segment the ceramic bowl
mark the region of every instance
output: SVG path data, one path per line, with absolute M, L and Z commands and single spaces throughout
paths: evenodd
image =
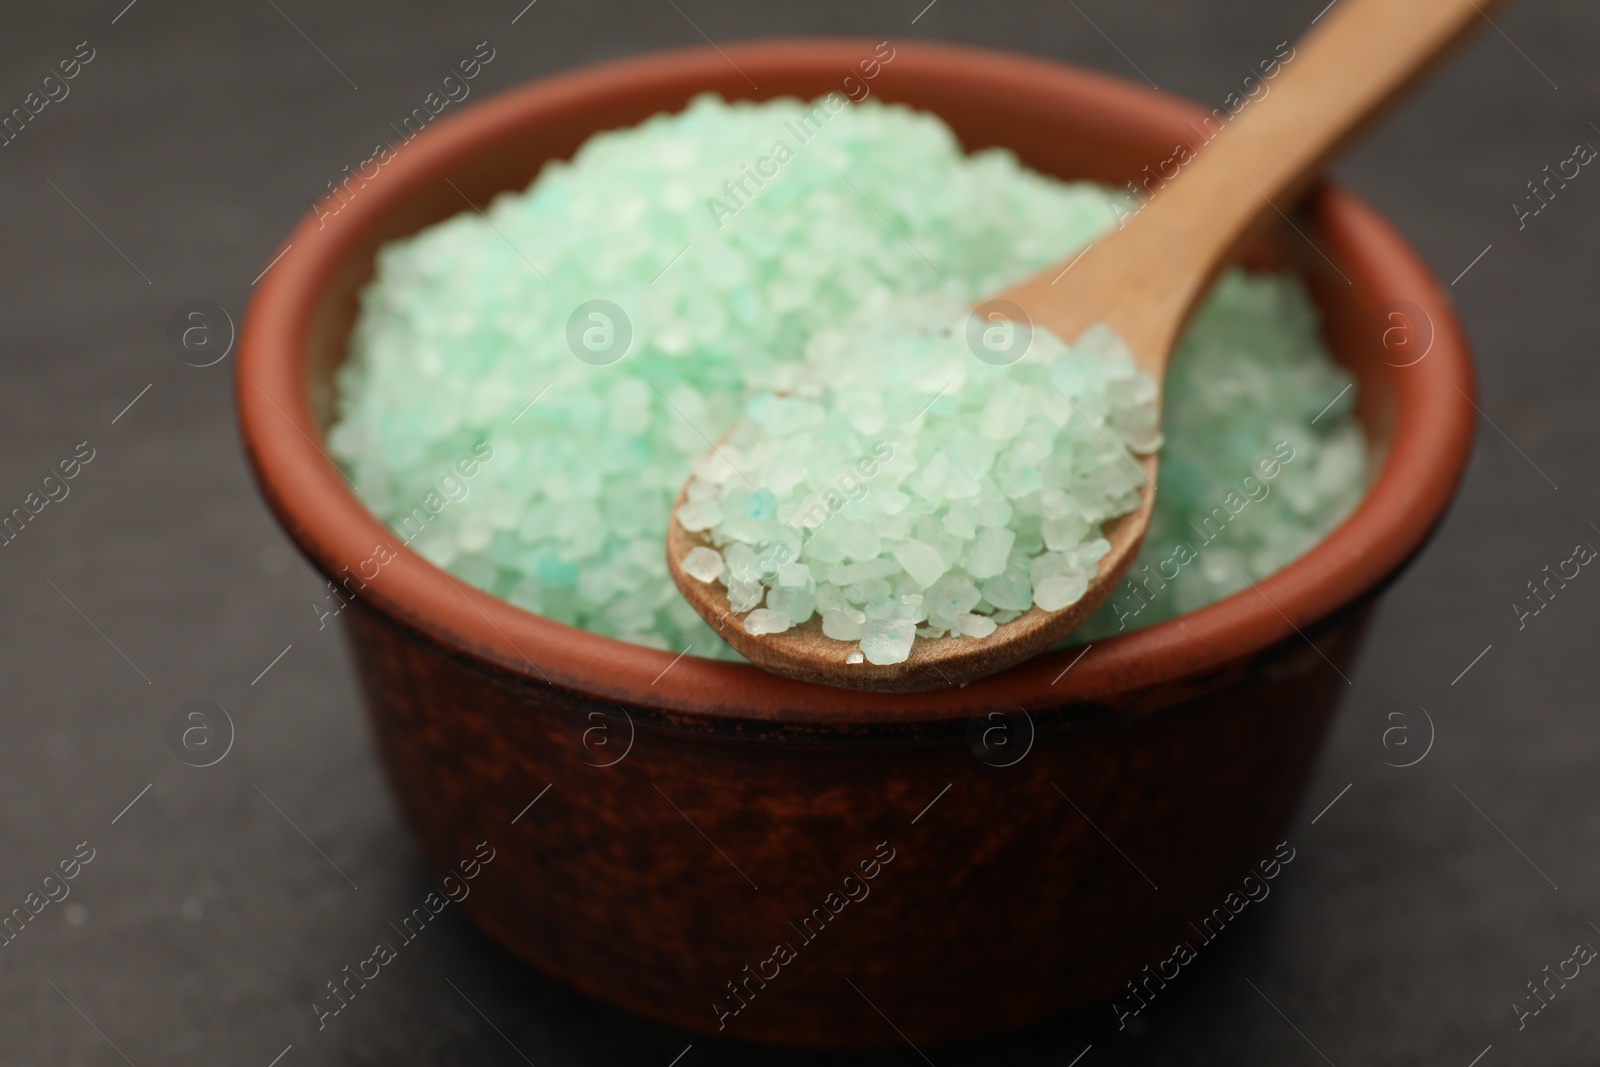
M 865 83 L 875 97 L 937 112 L 972 150 L 1000 144 L 1046 174 L 1121 183 L 1194 139 L 1194 106 L 1111 78 L 1017 55 L 927 44 L 891 44 L 895 56 L 864 83 L 860 63 L 879 51 L 874 40 L 765 42 L 640 57 L 535 82 L 436 122 L 360 188 L 308 215 L 257 289 L 241 338 L 236 390 L 245 444 L 267 503 L 310 561 L 351 596 L 344 618 L 380 752 L 401 807 L 433 865 L 445 872 L 485 842 L 496 852 L 462 907 L 478 926 L 517 955 L 590 996 L 672 1025 L 747 1041 L 838 1048 L 934 1042 L 1016 1027 L 1115 996 L 1164 960 L 1280 844 L 1347 676 L 1373 599 L 1422 546 L 1454 492 L 1470 449 L 1472 366 L 1445 293 L 1402 239 L 1362 201 L 1328 186 L 1308 197 L 1299 229 L 1257 251 L 1301 271 L 1318 302 L 1327 341 L 1354 375 L 1375 478 L 1358 510 L 1305 556 L 1255 587 L 1183 617 L 1080 649 L 1055 652 L 958 689 L 914 694 L 851 693 L 778 678 L 750 666 L 642 649 L 545 620 L 468 586 L 415 555 L 363 507 L 324 453 L 336 370 L 379 245 L 528 184 L 545 161 L 567 157 L 593 132 L 636 123 L 710 89 L 731 98 L 811 97 Z M 1396 324 L 1428 333 L 1425 359 L 1386 345 Z

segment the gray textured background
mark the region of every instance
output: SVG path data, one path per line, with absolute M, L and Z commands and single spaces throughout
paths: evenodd
M 323 1063 L 616 1063 L 701 1065 L 813 1061 L 692 1038 L 600 1007 L 528 971 L 450 912 L 323 1033 L 315 1033 L 309 1003 L 320 986 L 430 886 L 380 777 L 340 638 L 315 626 L 319 582 L 291 551 L 254 494 L 235 435 L 230 363 L 194 370 L 168 353 L 163 324 L 182 300 L 212 298 L 238 316 L 277 243 L 326 180 L 356 161 L 480 39 L 499 51 L 476 94 L 592 61 L 668 46 L 802 32 L 938 38 L 1046 53 L 1216 104 L 1277 41 L 1302 33 L 1324 0 L 1090 0 L 1061 4 L 940 0 L 911 25 L 926 0 L 757 6 L 720 0 L 540 0 L 512 26 L 523 0 L 472 3 L 141 0 L 59 4 L 9 4 L 0 41 L 0 110 L 9 110 L 83 39 L 98 50 L 70 90 L 0 154 L 4 361 L 0 361 L 0 509 L 9 510 L 82 440 L 97 457 L 0 557 L 0 912 L 15 906 L 82 839 L 98 850 L 63 904 L 52 904 L 0 953 L 0 1063 L 29 1065 L 216 1064 Z M 1520 1033 L 1511 1003 L 1580 939 L 1600 943 L 1600 836 L 1595 637 L 1600 580 L 1586 572 L 1520 633 L 1510 605 L 1530 579 L 1596 532 L 1594 246 L 1600 222 L 1600 175 L 1584 173 L 1520 233 L 1509 204 L 1525 183 L 1584 139 L 1600 145 L 1600 11 L 1572 0 L 1507 8 L 1461 58 L 1347 159 L 1339 174 L 1396 222 L 1446 282 L 1493 245 L 1453 290 L 1480 359 L 1484 420 L 1464 491 L 1435 542 L 1389 595 L 1292 837 L 1300 852 L 1264 906 L 1254 907 L 1146 1013 L 1137 1033 L 1114 1034 L 1106 1012 L 978 1045 L 923 1050 L 936 1064 L 1017 1063 L 1106 1063 L 1199 1064 L 1593 1064 L 1600 1053 L 1600 976 L 1585 972 Z M 220 702 L 238 727 L 234 750 L 209 770 L 180 764 L 162 736 L 173 707 L 195 697 Z M 1428 729 L 1413 709 L 1409 748 L 1382 743 L 1391 709 L 1427 707 L 1436 743 L 1415 767 Z M 361 888 L 342 881 L 286 816 Z M 911 1050 L 858 1061 L 924 1062 Z

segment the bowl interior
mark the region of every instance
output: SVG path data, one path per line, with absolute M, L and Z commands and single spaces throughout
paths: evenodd
M 316 449 L 334 414 L 334 373 L 344 359 L 360 290 L 372 277 L 379 246 L 529 184 L 545 161 L 568 158 L 590 135 L 683 107 L 695 94 L 711 90 L 729 98 L 815 97 L 839 89 L 859 59 L 872 55 L 874 42 L 828 41 L 733 45 L 729 54 L 705 49 L 610 64 L 503 94 L 426 130 L 374 179 L 326 202 L 291 238 L 322 246 L 263 287 L 251 316 L 295 318 L 280 337 L 270 323 L 247 335 L 239 373 L 246 436 L 268 497 L 293 535 L 326 572 L 339 571 L 331 536 L 318 533 L 314 506 L 292 502 L 284 480 L 312 478 L 328 501 L 350 493 L 327 468 L 290 471 L 279 450 L 308 451 L 284 433 L 268 446 L 251 413 L 247 373 L 303 390 L 287 400 L 289 422 L 304 417 Z M 1061 178 L 1121 184 L 1197 138 L 1192 106 L 1112 79 L 1020 57 L 942 46 L 902 46 L 867 85 L 874 97 L 933 111 L 946 121 L 969 150 L 1004 146 L 1034 169 Z M 1407 259 L 1396 267 L 1439 330 L 1446 360 L 1464 361 L 1447 304 L 1387 228 L 1346 195 L 1321 188 L 1310 197 L 1300 234 L 1264 232 L 1241 257 L 1249 267 L 1292 268 L 1304 278 L 1321 313 L 1325 340 L 1358 381 L 1358 411 L 1379 485 L 1429 476 L 1445 488 L 1413 504 L 1420 513 L 1399 521 L 1394 500 L 1344 539 L 1401 535 L 1388 572 L 1415 549 L 1447 499 L 1462 460 L 1447 456 L 1397 472 L 1389 461 L 1403 407 L 1420 403 L 1419 381 L 1398 375 L 1380 343 L 1385 302 L 1394 295 L 1373 278 L 1385 240 Z M 650 691 L 650 701 L 759 716 L 836 714 L 844 704 L 861 713 L 956 714 L 959 707 L 1096 698 L 1163 680 L 1159 662 L 1149 664 L 1142 680 L 1127 675 L 1129 658 L 1158 659 L 1208 631 L 1199 625 L 1183 637 L 1167 622 L 1105 642 L 1112 662 L 1056 689 L 1041 682 L 1058 671 L 1056 652 L 965 688 L 961 694 L 851 694 L 780 680 L 742 664 L 701 662 L 679 669 L 674 685 Z M 672 658 L 541 620 L 515 621 L 518 609 L 471 590 L 461 594 L 506 642 L 435 632 L 447 642 L 516 671 L 505 626 L 522 627 L 533 640 L 561 640 L 586 655 L 584 687 L 627 699 Z M 1248 592 L 1184 617 L 1233 636 L 1219 655 L 1283 632 L 1260 605 L 1215 613 Z M 430 564 L 408 557 L 404 582 L 371 598 L 382 611 L 417 624 L 428 610 L 399 603 L 420 583 L 441 581 Z M 1321 546 L 1269 582 L 1299 568 L 1299 579 L 1278 589 L 1286 602 L 1317 581 L 1313 560 Z M 1417 431 L 1446 448 L 1463 430 L 1431 424 Z M 1325 608 L 1364 591 L 1356 587 L 1311 598 Z M 1170 673 L 1192 672 L 1205 654 L 1174 660 Z M 1380 581 L 1379 560 L 1362 572 L 1367 587 Z M 368 514 L 366 541 L 383 527 Z M 608 659 L 625 671 L 588 670 Z M 1371 495 L 1350 521 L 1375 509 Z

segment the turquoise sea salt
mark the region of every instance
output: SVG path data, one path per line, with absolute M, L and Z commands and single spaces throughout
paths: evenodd
M 1073 635 L 1073 641 L 1098 639 L 1188 613 L 1258 582 L 1292 562 L 1334 529 L 1358 504 L 1368 485 L 1365 446 L 1355 412 L 1352 379 L 1329 358 L 1318 334 L 1314 308 L 1302 287 L 1291 279 L 1234 274 L 1225 275 L 1187 329 L 1168 370 L 1163 397 L 1162 447 L 1156 502 L 1143 547 L 1120 590 Z
M 700 96 L 685 111 L 592 138 L 571 161 L 548 164 L 532 185 L 383 248 L 339 376 L 339 412 L 329 446 L 366 503 L 406 543 L 460 578 L 547 617 L 631 642 L 708 657 L 734 654 L 679 596 L 667 573 L 663 547 L 673 498 L 698 457 L 761 401 L 801 397 L 821 366 L 859 375 L 874 365 L 826 350 L 843 333 L 924 330 L 935 339 L 968 304 L 1068 255 L 1114 223 L 1115 193 L 1084 183 L 1061 183 L 1026 170 L 1003 150 L 966 155 L 937 117 L 872 101 L 734 103 Z M 1180 347 L 1167 387 L 1157 520 L 1141 563 L 1164 561 L 1189 520 L 1208 513 L 1277 440 L 1292 441 L 1297 457 L 1190 564 L 1119 624 L 1137 627 L 1234 591 L 1305 551 L 1360 498 L 1365 474 L 1349 396 L 1311 423 L 1348 381 L 1321 349 L 1307 299 L 1293 280 L 1226 276 Z M 1056 599 L 1073 591 L 1068 568 L 1020 580 L 995 499 L 980 496 L 889 554 L 899 573 L 872 573 L 867 524 L 825 525 L 862 592 L 890 594 L 941 564 L 953 536 L 986 578 L 973 584 L 997 614 L 986 615 L 965 585 L 925 586 L 925 605 L 955 632 L 980 634 L 1006 611 L 1022 611 L 1041 584 Z M 936 428 L 898 436 L 945 381 L 907 391 L 904 410 L 883 404 L 881 429 L 851 423 L 857 441 L 838 450 L 841 464 L 872 456 L 875 442 L 902 443 L 888 463 L 909 484 L 949 486 L 961 465 L 938 461 L 931 434 L 982 435 L 1017 415 L 1005 406 L 965 413 L 957 396 L 938 397 L 920 420 Z M 754 625 L 775 627 L 799 614 L 830 576 L 798 557 L 779 564 Z M 811 604 L 827 628 L 890 656 L 928 620 L 894 619 L 866 634 L 866 597 L 849 608 Z M 602 298 L 625 318 L 606 327 L 631 339 L 618 358 L 580 358 L 568 337 L 576 312 Z M 1044 375 L 1052 341 L 1036 334 L 1037 365 L 991 368 L 973 357 L 957 334 L 934 344 L 974 377 L 1000 370 Z M 1042 377 L 1019 433 L 1025 441 L 1061 416 Z M 734 521 L 767 522 L 779 503 L 751 490 Z M 697 558 L 698 574 L 720 581 L 731 562 L 720 552 Z M 469 479 L 454 476 L 462 457 L 493 449 Z M 1043 540 L 1047 516 L 1042 494 L 1027 527 Z M 1115 632 L 1120 621 L 1108 605 L 1089 625 Z M 1026 462 L 1003 468 L 1013 488 L 1024 486 Z M 912 375 L 916 368 L 886 359 L 884 371 Z M 1082 541 L 1072 570 L 1089 565 Z
M 870 306 L 849 321 L 814 332 L 786 395 L 758 394 L 727 439 L 696 462 L 677 521 L 721 549 L 720 579 L 748 634 L 779 633 L 819 615 L 824 635 L 858 644 L 866 662 L 902 663 L 916 639 L 988 635 L 1032 606 L 1054 612 L 1080 600 L 1110 545 L 1100 534 L 1101 523 L 1135 509 L 1145 474 L 1132 456 L 1159 447 L 1155 383 L 1136 368 L 1123 343 L 1104 327 L 1090 328 L 1070 348 L 1041 330 L 1017 361 L 998 366 L 975 358 L 966 338 L 967 306 L 939 295 Z

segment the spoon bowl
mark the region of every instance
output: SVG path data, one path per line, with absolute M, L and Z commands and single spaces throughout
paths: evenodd
M 1034 606 L 985 637 L 949 637 L 916 640 L 905 662 L 885 665 L 847 662 L 856 644 L 825 636 L 818 616 L 781 634 L 752 635 L 743 628 L 741 615 L 732 611 L 726 587 L 717 581 L 702 582 L 686 572 L 680 564 L 694 547 L 714 547 L 703 533 L 690 532 L 674 519 L 668 528 L 667 553 L 671 575 L 681 594 L 724 640 L 751 662 L 772 673 L 799 680 L 879 692 L 913 692 L 954 685 L 999 671 L 1048 649 L 1082 623 L 1100 606 L 1090 593 L 1060 611 L 1048 612 Z M 1153 505 L 1158 458 L 1152 454 L 1136 459 L 1148 480 L 1136 509 L 1103 525 L 1101 533 L 1112 549 L 1101 561 L 1090 590 L 1098 583 L 1108 593 L 1117 586 L 1139 552 Z M 673 516 L 686 500 L 686 485 L 673 504 Z

